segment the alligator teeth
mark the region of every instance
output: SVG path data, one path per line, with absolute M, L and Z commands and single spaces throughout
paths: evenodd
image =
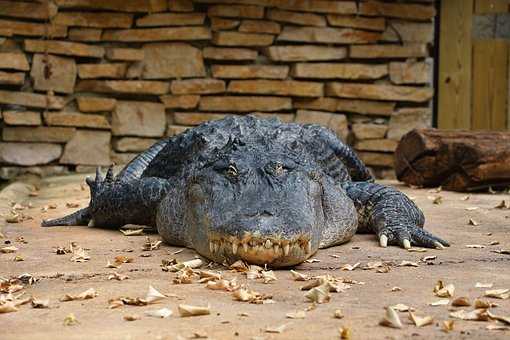
M 94 227 L 95 225 L 95 223 L 94 219 L 90 219 L 92 220 L 89 220 L 88 225 L 90 227 Z
M 247 243 L 243 243 L 242 246 L 243 246 L 243 250 L 246 254 L 248 251 L 248 244 Z
M 273 247 L 273 249 L 276 255 L 277 254 L 280 252 L 280 246 L 277 244 L 276 243 Z
M 219 243 L 214 242 L 213 247 L 214 247 L 213 251 L 214 253 L 218 251 L 220 246 Z
M 233 242 L 232 245 L 232 250 L 233 254 L 237 254 L 238 248 L 238 244 L 235 242 Z
M 288 244 L 287 244 L 283 246 L 284 255 L 287 256 L 289 253 L 290 249 L 290 245 Z
M 272 247 L 272 242 L 268 239 L 267 239 L 264 245 L 266 246 L 264 247 L 268 249 Z
M 312 251 L 312 247 L 311 242 L 308 242 L 307 245 L 307 254 L 310 254 Z
M 214 251 L 214 244 L 211 240 L 209 243 L 209 248 L 211 253 L 215 252 Z

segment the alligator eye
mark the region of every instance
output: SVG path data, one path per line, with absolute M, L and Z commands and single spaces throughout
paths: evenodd
M 233 177 L 237 177 L 239 173 L 238 172 L 238 171 L 234 164 L 233 166 L 232 164 L 228 166 L 227 173 L 228 175 Z
M 276 175 L 280 175 L 283 174 L 284 170 L 284 165 L 280 162 L 276 162 L 274 166 L 274 171 Z

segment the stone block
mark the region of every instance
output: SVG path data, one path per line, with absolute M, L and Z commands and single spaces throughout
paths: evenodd
M 365 165 L 370 166 L 374 166 L 389 167 L 394 168 L 394 155 L 391 153 L 369 152 L 357 152 L 357 154 L 361 159 Z
M 163 104 L 150 102 L 126 101 L 118 101 L 115 109 L 112 115 L 112 134 L 115 136 L 131 136 L 154 137 L 161 137 L 165 132 L 166 124 L 165 109 Z
M 298 110 L 296 114 L 295 121 L 296 123 L 305 124 L 318 124 L 322 126 L 326 127 L 334 131 L 343 141 L 347 140 L 349 132 L 347 117 L 345 115 L 319 111 L 303 110 Z
M 143 152 L 154 144 L 158 141 L 158 139 L 146 138 L 123 137 L 114 141 L 113 145 L 114 145 L 115 150 L 122 152 Z
M 356 1 L 338 1 L 316 0 L 288 0 L 286 1 L 277 1 L 273 4 L 278 8 L 296 11 L 308 12 L 325 13 L 348 14 L 356 14 L 357 10 Z
M 172 94 L 176 95 L 195 94 L 213 94 L 225 92 L 225 82 L 221 80 L 209 78 L 205 78 L 203 79 L 177 80 L 172 81 L 171 86 L 171 90 Z
M 116 104 L 116 100 L 112 98 L 95 97 L 87 96 L 78 96 L 77 101 L 78 107 L 81 112 L 109 112 L 114 110 Z
M 63 154 L 60 160 L 60 164 L 89 165 L 111 165 L 110 152 L 110 144 L 111 136 L 110 132 L 103 131 L 81 130 L 77 130 L 73 137 L 65 146 Z
M 106 58 L 110 60 L 127 61 L 140 61 L 144 59 L 144 49 L 128 48 L 108 48 L 106 51 Z
M 239 28 L 239 32 L 252 33 L 259 33 L 276 34 L 280 34 L 281 28 L 279 24 L 275 22 L 266 20 L 243 20 Z
M 68 39 L 72 41 L 97 42 L 101 41 L 102 29 L 94 28 L 70 28 L 68 34 Z
M 0 142 L 0 162 L 6 164 L 11 164 L 23 166 L 31 166 L 45 164 L 49 163 L 59 158 L 62 152 L 62 146 L 58 144 L 40 143 L 10 143 Z
M 313 46 L 315 45 L 290 45 L 288 46 L 271 46 L 264 50 L 265 54 L 273 61 L 291 62 L 300 61 L 316 61 L 339 60 L 345 59 L 347 56 L 347 49 L 343 47 Z
M 398 142 L 394 140 L 386 139 L 367 139 L 365 140 L 360 140 L 355 143 L 354 147 L 356 150 L 369 151 L 393 152 L 394 152 L 398 144 Z
M 6 72 L 0 71 L 0 84 L 3 85 L 23 85 L 25 81 L 25 73 L 21 72 Z
M 206 96 L 201 98 L 199 108 L 202 111 L 213 111 L 236 112 L 268 111 L 269 112 L 284 110 L 288 110 L 292 108 L 291 98 L 283 97 L 261 96 Z
M 62 109 L 65 104 L 64 98 L 57 96 L 45 95 L 26 92 L 22 92 L 8 91 L 0 90 L 0 104 L 7 104 L 24 106 L 31 107 L 54 109 Z
M 390 139 L 397 141 L 399 141 L 403 135 L 415 128 L 421 128 L 430 127 L 432 124 L 432 111 L 428 108 L 403 108 L 398 110 L 391 116 L 389 124 L 389 128 L 387 136 Z
M 104 63 L 100 64 L 78 64 L 78 76 L 82 79 L 109 78 L 117 79 L 119 78 L 123 78 L 126 76 L 127 64 L 125 63 Z
M 314 27 L 301 27 L 285 26 L 282 32 L 277 39 L 279 41 L 289 41 L 296 42 L 317 43 L 340 44 L 357 44 L 376 43 L 380 38 L 382 33 L 359 30 L 348 28 Z
M 357 123 L 352 125 L 352 130 L 354 135 L 358 140 L 371 139 L 379 139 L 384 138 L 388 129 L 388 126 L 383 124 L 365 124 Z
M 142 94 L 162 95 L 168 93 L 170 85 L 169 82 L 157 81 L 129 80 L 81 80 L 76 87 L 76 92 L 86 92 L 109 93 L 119 93 Z
M 73 93 L 75 85 L 77 70 L 75 60 L 71 58 L 40 54 L 35 54 L 32 63 L 32 69 L 30 74 L 34 82 L 34 87 L 36 90 L 47 91 L 52 91 L 66 93 Z
M 40 126 L 36 127 L 4 127 L 2 137 L 3 141 L 24 142 L 43 142 L 64 143 L 70 140 L 74 135 L 77 129 L 68 127 L 51 127 Z
M 360 2 L 359 14 L 366 16 L 382 16 L 396 18 L 401 18 L 415 20 L 423 20 L 425 21 L 430 20 L 435 17 L 436 11 L 433 5 L 412 4 L 402 3 L 391 3 L 375 1 Z
M 209 113 L 203 112 L 173 112 L 173 123 L 180 125 L 195 126 L 211 120 L 217 120 L 222 119 L 230 115 L 230 114 Z
M 225 48 L 209 47 L 205 47 L 203 51 L 203 58 L 207 59 L 218 60 L 244 61 L 247 60 L 256 60 L 258 53 L 257 51 L 244 48 Z
M 388 25 L 381 38 L 382 41 L 385 41 L 399 43 L 401 42 L 406 43 L 433 43 L 434 39 L 434 25 L 431 23 L 422 23 L 399 20 L 391 20 Z
M 28 61 L 24 53 L 8 52 L 0 52 L 0 69 L 6 69 L 24 71 L 28 71 L 30 68 Z
M 66 11 L 57 13 L 52 22 L 59 25 L 66 26 L 90 27 L 97 28 L 130 28 L 133 22 L 133 15 L 125 13 L 99 12 Z
M 244 94 L 259 94 L 276 95 L 289 96 L 312 97 L 320 97 L 324 95 L 323 84 L 318 82 L 311 82 L 288 80 L 232 80 L 228 86 L 228 92 Z
M 432 79 L 432 62 L 414 62 L 411 61 L 407 62 L 391 62 L 389 65 L 389 70 L 390 78 L 391 82 L 398 85 L 401 84 L 431 84 Z
M 69 42 L 65 41 L 47 40 L 28 40 L 28 39 L 24 41 L 25 50 L 29 52 L 44 53 L 50 50 L 52 54 L 58 54 L 71 56 L 84 57 L 102 58 L 105 52 L 104 48 L 100 46 L 90 45 L 81 43 Z
M 140 18 L 136 20 L 136 25 L 142 27 L 167 26 L 178 26 L 199 25 L 203 25 L 205 18 L 205 13 L 155 13 L 153 14 L 149 14 L 145 16 Z
M 248 33 L 228 31 L 223 31 L 219 32 L 214 32 L 212 40 L 213 44 L 221 46 L 267 46 L 272 44 L 274 39 L 273 35 L 266 34 Z
M 20 18 L 34 19 L 45 20 L 52 18 L 56 14 L 58 10 L 57 6 L 53 2 L 43 3 L 35 3 L 16 1 L 0 1 L 0 9 L 2 16 Z
M 213 77 L 227 79 L 251 79 L 255 78 L 276 79 L 283 79 L 287 78 L 289 71 L 289 66 L 283 65 L 212 65 L 211 69 Z
M 240 20 L 236 20 L 217 17 L 211 17 L 210 20 L 211 29 L 214 31 L 226 30 L 233 29 L 239 26 L 240 24 Z
M 41 115 L 39 112 L 29 111 L 4 111 L 2 114 L 3 119 L 5 124 L 10 125 L 18 125 L 35 126 L 42 125 Z
M 258 19 L 263 18 L 264 14 L 264 8 L 259 6 L 247 5 L 212 5 L 208 7 L 207 16 L 212 17 L 218 16 L 221 17 L 246 18 Z
M 332 26 L 339 27 L 347 27 L 352 28 L 369 30 L 376 31 L 385 31 L 386 25 L 385 18 L 368 18 L 359 16 L 355 16 L 337 15 L 332 14 L 327 16 L 328 23 Z
M 362 79 L 378 79 L 388 75 L 388 64 L 366 64 L 344 63 L 298 63 L 293 65 L 291 76 L 298 78 L 334 79 L 351 79 L 355 80 Z
M 191 128 L 193 128 L 193 126 L 172 125 L 169 125 L 166 134 L 166 136 L 170 137 L 173 136 L 180 134 Z
M 177 78 L 201 77 L 205 76 L 205 68 L 201 51 L 191 45 L 182 43 L 165 43 L 163 44 L 145 44 L 144 49 L 145 53 L 143 79 L 150 79 Z
M 48 111 L 43 113 L 44 120 L 47 125 L 52 126 L 61 126 L 80 127 L 85 128 L 106 129 L 110 129 L 110 125 L 108 121 L 105 116 L 97 114 L 84 114 L 76 112 L 54 112 Z
M 208 27 L 200 26 L 191 26 L 187 27 L 183 27 L 148 28 L 140 29 L 131 29 L 109 30 L 105 30 L 102 36 L 102 41 L 125 42 L 146 42 L 171 41 L 205 40 L 211 40 L 211 33 Z
M 126 12 L 160 12 L 168 10 L 168 0 L 111 0 L 104 1 L 98 0 L 53 0 L 60 8 L 74 8 L 98 10 L 106 10 Z
M 324 16 L 311 13 L 302 13 L 298 12 L 281 10 L 277 9 L 270 9 L 268 13 L 268 18 L 275 21 L 294 24 L 299 25 L 307 26 L 311 26 L 326 27 L 326 22 Z
M 16 35 L 36 37 L 43 37 L 48 36 L 54 38 L 65 38 L 67 35 L 67 28 L 66 26 L 41 23 L 35 23 L 17 20 L 8 20 L 0 19 L 0 29 L 8 29 L 12 35 Z
M 326 85 L 326 94 L 330 96 L 334 96 L 346 98 L 354 98 L 378 100 L 389 101 L 400 101 L 421 102 L 425 102 L 429 100 L 433 97 L 433 92 L 431 88 L 425 87 L 398 86 L 390 85 L 366 84 L 342 83 L 331 82 Z
M 163 103 L 166 109 L 193 109 L 197 107 L 200 99 L 200 95 L 165 95 L 160 97 L 160 99 Z
M 350 57 L 353 58 L 367 59 L 388 58 L 403 58 L 424 57 L 428 56 L 427 44 L 412 43 L 402 45 L 393 44 L 379 45 L 372 45 L 350 46 Z

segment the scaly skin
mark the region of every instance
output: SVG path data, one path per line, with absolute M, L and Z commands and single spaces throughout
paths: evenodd
M 250 116 L 229 118 L 203 124 L 180 135 L 158 142 L 131 162 L 115 178 L 110 168 L 104 180 L 98 170 L 95 180 L 87 179 L 91 192 L 91 201 L 88 207 L 66 217 L 50 221 L 43 221 L 42 226 L 61 225 L 92 225 L 116 227 L 129 223 L 150 225 L 155 227 L 167 243 L 192 248 L 205 257 L 218 262 L 231 262 L 240 259 L 257 264 L 267 264 L 273 267 L 291 266 L 303 262 L 319 249 L 348 242 L 357 230 L 373 232 L 379 237 L 381 246 L 395 243 L 407 248 L 412 244 L 428 247 L 443 247 L 449 244 L 422 229 L 424 218 L 420 210 L 403 193 L 375 183 L 367 169 L 354 152 L 330 131 L 317 125 L 284 124 L 276 120 L 262 120 Z

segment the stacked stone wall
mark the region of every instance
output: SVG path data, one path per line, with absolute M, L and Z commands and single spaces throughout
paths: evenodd
M 160 138 L 177 134 L 192 126 L 228 115 L 254 114 L 263 117 L 277 116 L 285 122 L 316 123 L 329 127 L 350 144 L 379 177 L 392 176 L 393 153 L 401 136 L 411 128 L 431 125 L 431 115 L 435 6 L 432 0 L 398 1 L 262 0 L 36 0 L 30 1 L 0 1 L 0 108 L 2 122 L 0 148 L 0 176 L 7 179 L 24 172 L 47 174 L 87 170 L 92 166 L 125 163 Z

